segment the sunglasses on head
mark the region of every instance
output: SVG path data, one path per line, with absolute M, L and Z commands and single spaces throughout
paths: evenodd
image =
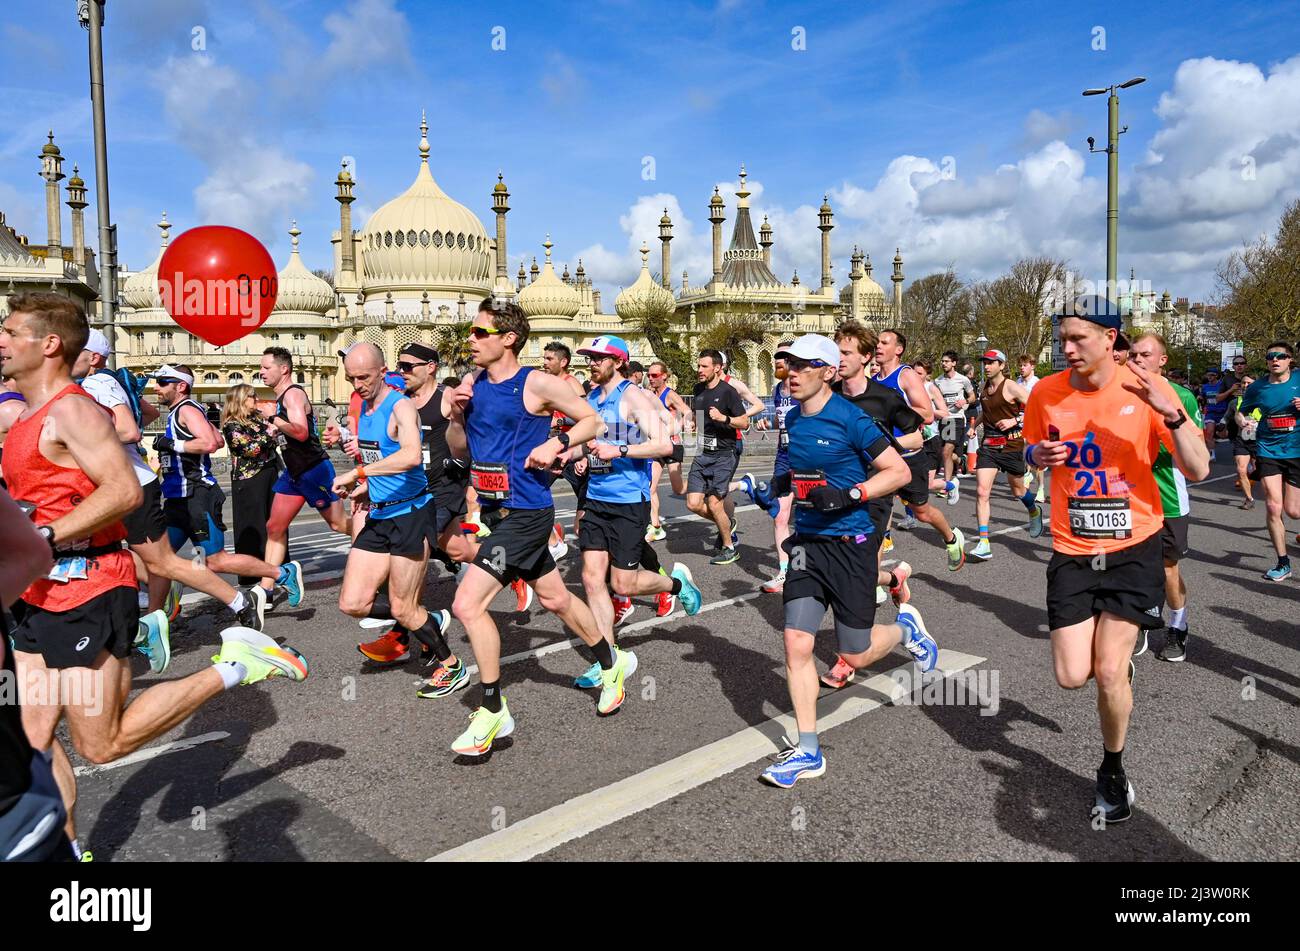
M 1274 351 L 1266 354 L 1266 360 L 1292 359 L 1292 355 L 1284 351 Z
M 784 359 L 787 368 L 796 372 L 800 372 L 812 368 L 820 369 L 829 366 L 826 362 L 819 360 L 807 360 L 787 355 Z
M 470 330 L 471 335 L 476 339 L 482 340 L 494 335 L 498 335 L 502 333 L 501 329 L 473 326 Z

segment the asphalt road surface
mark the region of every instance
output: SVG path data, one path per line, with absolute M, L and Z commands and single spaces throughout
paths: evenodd
M 1088 818 L 1101 751 L 1093 685 L 1067 693 L 1053 682 L 1044 603 L 1050 538 L 1028 539 L 1021 506 L 1000 486 L 993 505 L 994 559 L 949 574 L 935 531 L 898 532 L 895 553 L 914 565 L 913 598 L 942 649 L 943 677 L 917 684 L 906 656 L 898 650 L 843 692 L 822 695 L 819 711 L 828 772 L 785 792 L 756 781 L 783 732 L 792 730 L 782 654 L 780 597 L 757 589 L 775 567 L 769 518 L 742 508 L 740 563 L 710 566 L 712 530 L 668 498 L 669 538 L 656 545 L 664 561 L 689 564 L 707 602 L 700 616 L 655 619 L 652 600 L 642 598 L 619 640 L 640 658 L 624 709 L 607 720 L 595 716 L 596 695 L 570 686 L 584 666 L 556 620 L 539 609 L 517 615 L 508 591 L 493 606 L 503 637 L 503 686 L 518 728 L 481 761 L 462 760 L 448 750 L 478 696 L 476 686 L 438 701 L 415 698 L 422 668 L 376 669 L 354 649 L 363 632 L 337 609 L 338 580 L 348 546 L 311 513 L 294 525 L 293 552 L 307 563 L 309 594 L 299 610 L 278 606 L 266 628 L 308 656 L 312 675 L 301 685 L 280 680 L 231 690 L 137 754 L 103 768 L 79 764 L 79 836 L 99 860 L 598 859 L 1296 860 L 1300 855 L 1300 582 L 1270 583 L 1260 577 L 1272 564 L 1261 503 L 1251 513 L 1237 509 L 1230 469 L 1220 462 L 1208 482 L 1192 487 L 1189 654 L 1186 664 L 1137 657 L 1136 706 L 1124 760 L 1138 797 L 1132 822 L 1094 831 Z M 174 662 L 160 677 L 136 657 L 136 690 L 200 670 L 215 652 L 227 614 L 192 594 L 173 632 Z M 964 479 L 962 501 L 942 510 L 974 538 L 974 482 Z M 455 587 L 442 568 L 433 565 L 425 595 L 429 607 L 449 606 Z M 577 551 L 560 563 L 571 589 L 581 592 Z M 744 468 L 770 472 L 770 447 L 758 445 Z M 822 666 L 835 659 L 829 619 L 817 646 Z M 454 621 L 449 640 L 461 656 L 472 658 L 462 629 Z M 557 495 L 561 520 L 571 524 L 573 498 Z

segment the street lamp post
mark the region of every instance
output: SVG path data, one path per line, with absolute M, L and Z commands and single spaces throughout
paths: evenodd
M 101 276 L 100 296 L 105 335 L 110 345 L 108 368 L 116 370 L 115 316 L 117 293 L 117 260 L 115 238 L 110 222 L 103 77 L 102 32 L 104 17 L 104 0 L 78 0 L 78 20 L 89 32 L 89 59 L 93 116 L 96 177 L 96 203 L 99 233 Z
M 1136 77 L 1121 84 L 1103 88 L 1094 88 L 1083 91 L 1084 96 L 1100 95 L 1109 92 L 1108 105 L 1108 144 L 1105 150 L 1096 150 L 1094 137 L 1087 138 L 1091 153 L 1105 151 L 1108 155 L 1107 251 L 1107 299 L 1116 300 L 1117 272 L 1117 248 L 1119 173 L 1118 150 L 1118 136 L 1128 131 L 1128 126 L 1119 127 L 1119 103 L 1117 89 L 1125 89 L 1145 82 L 1145 77 Z
M 981 388 L 981 394 L 986 381 L 986 375 L 985 364 L 982 358 L 988 347 L 989 341 L 981 332 L 975 341 L 980 352 Z

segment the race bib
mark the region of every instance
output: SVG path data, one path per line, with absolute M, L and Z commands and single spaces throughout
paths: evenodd
M 371 464 L 379 462 L 383 457 L 377 441 L 367 440 L 357 442 L 360 452 L 363 465 Z
M 593 453 L 588 456 L 588 472 L 592 475 L 599 475 L 606 474 L 612 471 L 613 464 L 613 460 L 603 460 Z
M 778 446 L 781 448 L 787 448 L 789 445 L 789 432 L 782 430 L 778 436 Z
M 1096 539 L 1104 538 L 1115 539 L 1126 539 L 1132 537 L 1133 531 L 1132 512 L 1128 498 L 1118 497 L 1072 497 L 1068 500 L 1068 513 L 1071 534 L 1077 538 Z
M 159 472 L 164 475 L 169 474 L 172 470 L 173 456 L 169 453 L 162 453 L 159 457 Z
M 427 471 L 432 465 L 430 448 L 427 444 L 422 447 L 422 464 Z
M 701 440 L 701 447 L 703 451 L 710 452 L 718 451 L 718 438 L 715 436 L 703 436 Z
M 503 501 L 509 498 L 510 490 L 509 470 L 505 463 L 475 462 L 471 463 L 471 484 L 480 498 L 492 501 Z
M 824 472 L 819 470 L 804 472 L 792 472 L 791 477 L 794 505 L 802 507 L 811 507 L 812 503 L 808 499 L 809 494 L 817 488 L 828 485 Z
M 1294 432 L 1297 421 L 1297 417 L 1293 415 L 1267 416 L 1267 424 L 1270 431 L 1285 433 Z

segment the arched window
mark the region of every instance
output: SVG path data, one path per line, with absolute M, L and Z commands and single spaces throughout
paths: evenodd
M 305 384 L 305 379 L 304 374 L 301 372 L 296 373 L 296 382 L 299 384 Z
M 161 331 L 159 334 L 159 349 L 161 353 L 168 354 L 174 353 L 173 333 L 170 331 Z
M 204 377 L 203 379 L 205 383 L 219 383 L 219 377 L 217 373 L 213 372 L 204 373 Z
M 236 371 L 229 374 L 228 380 L 232 384 L 241 383 L 245 380 L 244 375 L 240 372 Z

